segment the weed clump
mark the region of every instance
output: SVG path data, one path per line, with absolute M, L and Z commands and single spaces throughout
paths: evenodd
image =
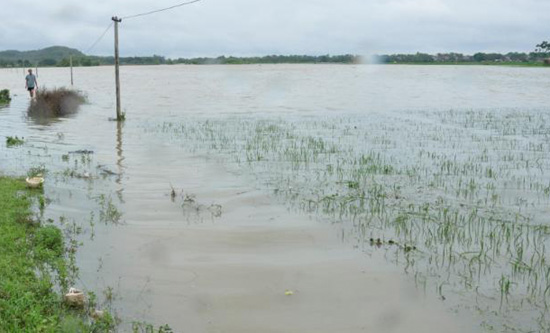
M 28 109 L 28 115 L 32 117 L 47 118 L 66 116 L 77 112 L 80 105 L 84 103 L 86 100 L 83 94 L 77 91 L 64 88 L 58 88 L 51 90 L 47 89 L 43 89 L 37 92 L 36 98 L 30 105 Z
M 27 171 L 27 175 L 29 178 L 36 177 L 42 177 L 43 175 L 46 171 L 46 169 L 44 165 L 38 165 L 40 166 L 32 167 Z
M 24 143 L 24 138 L 22 137 L 20 138 L 16 136 L 12 137 L 13 136 L 7 136 L 6 139 L 6 146 L 9 147 L 21 145 Z
M 8 89 L 2 89 L 4 90 L 0 90 L 0 104 L 6 104 L 10 102 L 11 100 L 10 94 Z
M 35 247 L 35 255 L 40 258 L 45 260 L 58 258 L 62 256 L 64 252 L 64 244 L 63 235 L 60 229 L 54 226 L 46 226 L 36 230 L 34 239 Z

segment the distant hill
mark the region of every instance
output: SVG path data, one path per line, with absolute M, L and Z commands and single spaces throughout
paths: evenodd
M 4 51 L 0 51 L 0 63 L 12 63 L 17 62 L 29 65 L 33 65 L 37 64 L 44 65 L 54 65 L 72 55 L 76 57 L 85 56 L 79 50 L 62 46 L 52 46 L 40 50 L 22 51 L 10 50 Z

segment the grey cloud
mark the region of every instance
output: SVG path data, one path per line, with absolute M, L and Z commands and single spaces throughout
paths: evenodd
M 338 1 L 318 0 L 281 0 L 277 1 L 255 0 L 204 0 L 199 3 L 165 12 L 125 21 L 121 25 L 121 51 L 123 55 L 141 55 L 160 54 L 170 56 L 256 55 L 278 53 L 353 53 L 438 52 L 454 51 L 469 53 L 479 51 L 531 51 L 536 43 L 550 38 L 547 23 L 550 18 L 550 2 L 541 0 L 353 0 Z M 125 16 L 175 4 L 178 0 L 159 0 L 154 2 L 143 0 L 104 0 L 90 1 L 56 0 L 55 4 L 23 0 L 8 4 L 0 15 L 2 23 L 0 49 L 31 49 L 60 43 L 85 50 L 104 30 L 113 15 Z M 112 30 L 92 52 L 96 54 L 112 54 Z

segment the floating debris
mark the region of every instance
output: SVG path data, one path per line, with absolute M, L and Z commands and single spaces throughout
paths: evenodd
M 102 310 L 95 309 L 91 311 L 90 315 L 94 320 L 98 320 L 103 318 L 105 314 L 106 313 Z
M 416 246 L 410 245 L 404 244 L 406 245 L 401 245 L 392 239 L 388 240 L 389 241 L 384 241 L 379 238 L 373 239 L 375 238 L 370 238 L 369 241 L 370 245 L 373 246 L 380 247 L 384 245 L 393 246 L 397 246 L 403 249 L 404 252 L 407 253 L 417 249 Z
M 65 302 L 69 305 L 77 307 L 83 307 L 85 302 L 85 298 L 83 292 L 75 288 L 70 288 L 68 293 L 64 295 Z
M 211 213 L 213 217 L 221 217 L 222 213 L 222 206 L 219 204 L 212 204 L 206 209 Z
M 184 199 L 183 198 L 184 203 L 195 203 L 196 199 L 195 201 L 195 195 L 193 194 L 185 194 Z
M 102 175 L 107 176 L 117 176 L 120 174 L 115 172 L 114 172 L 110 170 L 104 165 L 98 165 L 97 167 L 100 171 Z
M 32 188 L 40 188 L 44 182 L 44 178 L 40 176 L 36 176 L 34 177 L 27 177 L 26 180 L 27 187 Z
M 173 186 L 170 183 L 171 190 L 170 195 L 172 203 L 173 202 L 175 201 L 176 196 L 176 192 Z
M 69 177 L 81 179 L 93 179 L 93 176 L 88 172 L 79 173 L 78 171 L 71 169 L 68 168 L 63 171 L 63 175 Z
M 70 151 L 69 154 L 94 154 L 94 151 L 88 150 L 78 150 L 74 151 Z

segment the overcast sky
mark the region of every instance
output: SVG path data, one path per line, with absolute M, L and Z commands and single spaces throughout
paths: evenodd
M 538 42 L 550 39 L 550 0 L 203 0 L 198 3 L 151 15 L 122 21 L 120 28 L 121 56 L 157 54 L 172 57 L 234 55 L 238 56 L 276 54 L 369 54 L 426 52 L 431 53 L 456 51 L 464 53 L 485 52 L 532 51 Z M 29 50 L 55 45 L 62 45 L 77 48 L 85 52 L 109 24 L 112 15 L 127 16 L 174 5 L 182 1 L 176 0 L 55 0 L 48 1 L 2 0 L 0 11 L 0 50 L 12 49 Z M 113 33 L 112 28 L 89 54 L 110 55 L 113 51 Z

